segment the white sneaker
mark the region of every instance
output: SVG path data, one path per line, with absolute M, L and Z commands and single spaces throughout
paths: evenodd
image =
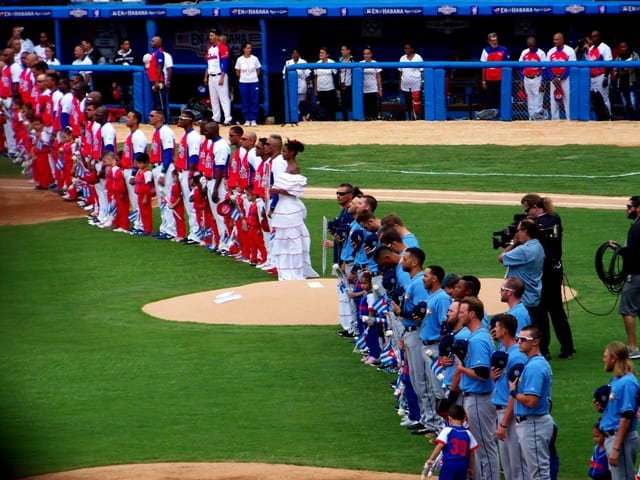
M 246 126 L 250 126 L 251 124 L 251 122 L 249 121 L 245 121 L 243 125 Z
M 420 422 L 411 420 L 407 417 L 406 419 L 401 422 L 400 421 L 400 426 L 407 427 L 413 426 L 418 424 Z
M 257 126 L 257 122 L 254 120 L 250 122 L 250 126 Z

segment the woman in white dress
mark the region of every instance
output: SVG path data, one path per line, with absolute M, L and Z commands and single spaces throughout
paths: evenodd
M 287 163 L 287 169 L 275 179 L 273 184 L 269 191 L 271 196 L 278 195 L 278 200 L 271 217 L 271 224 L 275 231 L 270 256 L 273 264 L 277 270 L 279 280 L 299 280 L 307 278 L 315 278 L 319 276 L 312 268 L 310 258 L 310 236 L 304 221 L 307 211 L 301 199 L 307 181 L 306 177 L 302 176 L 295 156 L 304 150 L 304 145 L 296 140 L 289 140 L 284 146 L 282 154 Z

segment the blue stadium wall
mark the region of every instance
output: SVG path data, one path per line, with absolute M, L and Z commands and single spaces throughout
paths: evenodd
M 573 44 L 596 28 L 602 32 L 604 41 L 613 47 L 624 38 L 640 51 L 640 1 L 597 2 L 563 1 L 435 1 L 430 3 L 389 1 L 276 1 L 221 1 L 190 4 L 113 2 L 77 3 L 51 6 L 56 0 L 29 2 L 14 0 L 0 0 L 0 29 L 8 39 L 12 25 L 23 25 L 27 37 L 37 41 L 39 31 L 46 31 L 55 43 L 58 56 L 63 63 L 71 63 L 73 47 L 84 37 L 90 37 L 107 58 L 118 49 L 120 39 L 127 37 L 132 41 L 133 48 L 140 56 L 148 51 L 149 37 L 155 34 L 162 36 L 167 50 L 173 54 L 175 63 L 202 65 L 209 28 L 215 27 L 229 35 L 229 44 L 237 57 L 241 42 L 250 41 L 254 44 L 254 53 L 263 61 L 266 78 L 265 105 L 270 114 L 280 119 L 283 111 L 283 93 L 282 66 L 293 46 L 301 49 L 304 58 L 311 62 L 317 60 L 318 47 L 327 46 L 335 60 L 339 57 L 341 44 L 349 44 L 356 59 L 360 59 L 364 45 L 372 46 L 377 61 L 396 61 L 403 53 L 403 43 L 412 42 L 425 60 L 477 60 L 484 45 L 487 32 L 496 31 L 515 60 L 525 45 L 526 36 L 535 35 L 541 48 L 549 49 L 554 32 L 563 32 L 568 42 Z M 194 96 L 202 71 L 179 73 L 174 80 L 172 103 L 185 103 Z M 391 91 L 397 75 L 385 71 L 385 86 Z

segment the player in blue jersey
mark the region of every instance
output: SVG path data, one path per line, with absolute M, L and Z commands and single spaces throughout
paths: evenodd
M 507 277 L 500 287 L 500 300 L 508 305 L 509 309 L 507 313 L 515 317 L 517 321 L 516 335 L 518 335 L 522 328 L 531 324 L 531 322 L 528 311 L 521 300 L 524 290 L 524 284 L 520 278 L 512 277 Z
M 401 264 L 404 271 L 410 275 L 410 280 L 406 287 L 401 306 L 392 301 L 393 312 L 401 319 L 404 330 L 402 341 L 406 349 L 412 385 L 419 399 L 421 418 L 420 424 L 411 429 L 414 434 L 430 435 L 434 439 L 441 426 L 441 419 L 437 416 L 435 397 L 429 395 L 426 377 L 424 355 L 423 351 L 424 347 L 419 335 L 420 325 L 422 318 L 418 318 L 414 313 L 416 308 L 422 301 L 426 304 L 429 294 L 423 283 L 423 264 L 426 256 L 420 248 L 408 248 L 402 258 Z
M 464 427 L 464 423 L 466 416 L 464 409 L 461 406 L 453 404 L 449 409 L 447 417 L 449 425 L 443 429 L 435 440 L 436 446 L 426 463 L 426 467 L 432 467 L 436 458 L 442 451 L 442 466 L 438 478 L 441 480 L 465 480 L 471 476 L 474 468 L 474 463 L 475 451 L 479 447 L 472 433 Z
M 613 377 L 610 382 L 611 391 L 600 422 L 599 427 L 605 434 L 605 445 L 613 480 L 634 479 L 634 466 L 638 450 L 637 417 L 638 406 L 637 402 L 639 386 L 628 351 L 624 343 L 615 341 L 608 344 L 604 351 L 603 358 L 605 370 L 612 373 Z M 603 406 L 594 400 L 594 405 L 598 410 Z
M 468 349 L 463 363 L 457 363 L 453 381 L 454 385 L 459 377 L 459 386 L 463 396 L 463 405 L 467 413 L 469 421 L 469 428 L 476 438 L 480 446 L 477 455 L 473 476 L 474 480 L 499 480 L 500 474 L 497 448 L 495 440 L 496 410 L 492 401 L 492 395 L 494 388 L 494 383 L 490 375 L 490 363 L 494 348 L 493 342 L 488 330 L 483 326 L 482 321 L 484 317 L 484 304 L 476 297 L 465 297 L 460 302 L 459 316 L 471 332 L 468 342 Z
M 516 318 L 509 314 L 499 314 L 494 317 L 495 325 L 495 337 L 501 344 L 503 351 L 507 353 L 508 357 L 506 364 L 503 369 L 492 365 L 491 376 L 495 383 L 493 402 L 497 411 L 498 421 L 496 436 L 499 441 L 498 445 L 505 478 L 512 480 L 521 480 L 523 477 L 520 445 L 517 438 L 513 418 L 513 402 L 510 402 L 508 372 L 518 363 L 523 364 L 527 362 L 526 356 L 519 350 L 516 338 L 516 332 L 518 325 Z
M 408 230 L 401 218 L 395 213 L 391 213 L 384 216 L 381 220 L 381 224 L 383 229 L 392 228 L 399 234 L 402 239 L 403 243 L 408 247 L 413 247 L 420 248 L 419 242 L 416 237 L 412 232 Z
M 520 443 L 525 468 L 524 477 L 533 480 L 550 480 L 551 476 L 550 465 L 550 451 L 553 432 L 553 419 L 550 414 L 552 373 L 550 365 L 540 352 L 540 346 L 541 338 L 540 331 L 536 326 L 532 325 L 522 329 L 518 339 L 519 349 L 528 359 L 520 377 L 509 383 L 510 393 L 514 400 L 514 408 L 517 436 Z

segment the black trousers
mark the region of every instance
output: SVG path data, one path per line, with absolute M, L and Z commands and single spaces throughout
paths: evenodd
M 544 269 L 542 279 L 542 293 L 537 315 L 537 324 L 541 331 L 541 343 L 540 345 L 541 353 L 545 354 L 549 353 L 550 333 L 550 319 L 554 329 L 556 337 L 560 345 L 560 354 L 565 356 L 570 355 L 575 352 L 571 329 L 564 308 L 562 296 L 562 287 L 563 271 L 560 269 Z
M 330 90 L 328 91 L 318 91 L 316 94 L 319 102 L 322 107 L 326 110 L 327 114 L 327 120 L 332 121 L 336 120 L 337 103 L 336 90 Z

